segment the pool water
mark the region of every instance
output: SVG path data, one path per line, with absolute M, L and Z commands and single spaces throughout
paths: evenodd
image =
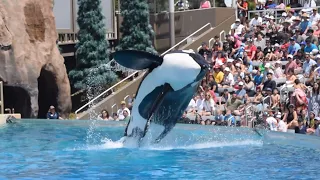
M 284 133 L 273 133 L 266 132 L 263 137 L 251 129 L 193 125 L 177 125 L 169 135 L 158 145 L 148 145 L 140 148 L 128 147 L 120 141 L 126 124 L 119 122 L 91 121 L 19 120 L 14 124 L 8 124 L 0 127 L 0 179 L 127 179 L 230 179 L 234 180 L 241 179 L 320 179 L 320 140 L 316 137 L 291 134 L 283 136 Z M 299 138 L 306 139 L 303 146 L 299 146 Z

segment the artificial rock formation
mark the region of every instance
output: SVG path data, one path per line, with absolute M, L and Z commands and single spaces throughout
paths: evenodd
M 62 116 L 66 116 L 71 110 L 70 85 L 63 59 L 56 45 L 57 35 L 53 10 L 53 4 L 52 0 L 21 0 L 17 1 L 9 0 L 0 0 L 0 78 L 9 86 L 21 87 L 27 91 L 30 97 L 31 107 L 31 112 L 29 117 L 37 117 L 39 108 L 38 105 L 38 97 L 39 93 L 37 80 L 40 74 L 42 68 L 52 73 L 56 82 L 49 82 L 51 83 L 56 83 L 58 89 L 57 104 Z

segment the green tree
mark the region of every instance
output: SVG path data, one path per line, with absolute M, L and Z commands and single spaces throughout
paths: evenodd
M 121 25 L 120 32 L 122 33 L 122 37 L 119 44 L 115 50 L 124 50 L 131 49 L 149 52 L 149 53 L 158 54 L 154 48 L 151 40 L 154 36 L 154 32 L 149 22 L 149 8 L 146 0 L 120 0 L 121 6 L 121 14 L 123 18 L 123 21 Z
M 105 25 L 103 21 L 104 17 L 102 13 L 101 0 L 78 0 L 79 9 L 78 14 L 78 18 L 77 20 L 79 27 L 78 37 L 79 41 L 76 45 L 76 68 L 69 73 L 70 80 L 71 80 L 75 88 L 80 89 L 84 89 L 105 86 L 109 86 L 117 80 L 117 77 L 113 71 L 108 67 L 109 57 L 108 42 L 106 39 L 106 34 Z

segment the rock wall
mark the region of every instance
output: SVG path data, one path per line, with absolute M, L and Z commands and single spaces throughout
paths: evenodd
M 24 88 L 30 96 L 31 106 L 32 111 L 29 117 L 37 117 L 39 108 L 38 105 L 38 79 L 42 68 L 52 73 L 55 78 L 55 82 L 49 82 L 52 83 L 56 83 L 58 87 L 58 91 L 57 104 L 62 116 L 67 116 L 71 109 L 70 85 L 63 59 L 56 45 L 57 35 L 54 16 L 53 13 L 53 4 L 52 0 L 0 0 L 0 79 L 4 81 L 7 86 L 18 86 Z

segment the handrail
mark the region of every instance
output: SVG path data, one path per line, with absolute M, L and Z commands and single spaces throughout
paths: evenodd
M 214 38 L 211 38 L 209 41 L 209 47 L 211 48 L 213 46 L 212 41 L 214 41 Z M 220 38 L 220 40 L 221 40 L 221 39 Z
M 222 30 L 219 35 L 220 35 L 220 41 L 222 41 L 222 37 L 225 37 L 225 33 L 226 34 L 224 30 Z M 224 34 L 224 36 L 221 35 Z
M 211 23 L 208 23 L 206 24 L 191 34 L 182 40 L 181 41 L 170 48 L 161 55 L 163 55 L 169 52 L 174 49 L 185 41 L 191 37 L 205 28 L 205 27 L 210 26 L 211 30 L 212 28 L 212 27 Z
M 124 101 L 126 101 L 126 99 L 130 97 L 130 95 L 128 95 L 124 97 Z
M 3 83 L 4 82 L 0 81 L 0 92 L 1 90 L 0 95 L 0 107 L 1 105 L 0 109 L 0 113 L 3 114 L 4 112 L 4 104 L 3 89 Z
M 249 105 L 245 110 L 245 116 L 246 122 L 246 126 L 248 126 L 248 117 L 247 110 L 248 110 L 253 107 L 251 106 L 253 105 Z
M 280 99 L 281 99 L 283 95 L 282 94 L 283 89 L 286 89 L 284 88 L 288 89 L 289 88 L 285 85 L 287 84 L 283 85 L 280 89 Z
M 117 83 L 100 94 L 96 97 L 91 100 L 87 103 L 75 111 L 76 116 L 81 110 L 82 110 L 88 106 L 96 100 L 106 94 L 107 92 L 112 91 L 113 91 L 114 88 L 120 84 L 121 84 L 132 77 L 133 77 L 138 73 L 141 71 L 135 71 L 130 75 L 125 78 Z M 203 26 L 194 32 L 190 35 L 185 38 L 175 45 L 173 46 L 163 53 L 160 55 L 162 56 L 169 52 L 173 49 L 192 36 L 200 31 L 206 27 L 210 25 L 211 30 L 212 28 L 212 27 L 211 23 L 207 23 L 207 24 Z
M 203 46 L 199 46 L 197 49 L 197 52 L 199 52 L 202 47 Z
M 112 116 L 114 112 L 114 107 L 118 107 L 117 106 L 117 104 L 114 104 L 111 106 L 112 110 Z M 118 109 L 119 108 L 117 108 L 117 109 Z
M 264 97 L 262 101 L 262 107 L 263 105 L 262 110 L 262 112 L 264 112 L 265 106 L 265 100 L 268 98 L 270 98 L 270 96 L 265 96 L 267 97 Z

